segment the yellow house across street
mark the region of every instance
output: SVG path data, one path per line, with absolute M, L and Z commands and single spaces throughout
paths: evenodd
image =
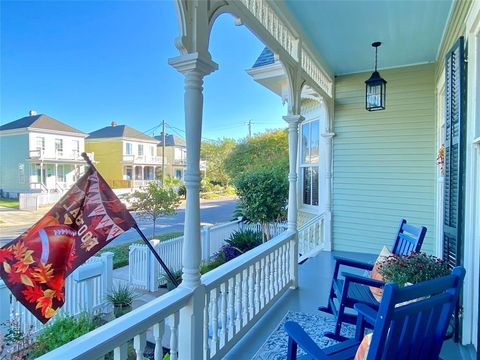
M 90 133 L 86 140 L 85 145 L 87 151 L 96 151 L 96 166 L 109 185 L 114 188 L 136 188 L 144 186 L 156 179 L 156 175 L 157 168 L 161 168 L 162 164 L 162 157 L 157 156 L 157 148 L 158 140 L 126 125 L 122 125 L 112 122 L 110 126 L 105 127 Z

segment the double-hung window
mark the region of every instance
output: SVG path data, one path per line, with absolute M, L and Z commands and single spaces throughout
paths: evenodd
M 63 154 L 63 139 L 56 138 L 55 141 L 55 151 L 58 156 L 62 156 Z
M 300 163 L 302 183 L 302 202 L 304 205 L 319 206 L 319 177 L 320 155 L 319 128 L 319 120 L 314 120 L 302 124 L 301 155 L 301 163 Z
M 143 156 L 144 154 L 144 148 L 143 144 L 138 144 L 138 156 Z
M 125 142 L 125 154 L 128 155 L 132 155 L 132 144 L 127 142 L 126 144 Z

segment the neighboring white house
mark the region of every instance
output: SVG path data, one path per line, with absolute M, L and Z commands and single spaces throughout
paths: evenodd
M 86 134 L 68 125 L 46 115 L 31 111 L 28 116 L 0 126 L 0 189 L 3 196 L 16 198 L 21 193 L 62 193 L 70 187 L 83 173 L 85 162 L 80 154 L 84 151 L 84 141 Z M 93 153 L 89 156 L 93 161 Z

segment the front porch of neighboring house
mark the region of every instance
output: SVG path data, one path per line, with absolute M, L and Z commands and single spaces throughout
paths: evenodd
M 309 6 L 352 6 L 353 2 L 303 2 L 287 1 L 227 0 L 197 2 L 177 1 L 181 36 L 175 41 L 181 55 L 168 62 L 185 76 L 185 116 L 187 163 L 185 175 L 186 201 L 182 265 L 183 281 L 178 288 L 40 358 L 45 359 L 100 359 L 113 350 L 115 359 L 127 359 L 127 344 L 132 341 L 138 358 L 142 358 L 148 333 L 155 343 L 155 359 L 162 359 L 162 345 L 170 349 L 170 359 L 247 359 L 255 353 L 288 310 L 316 313 L 316 307 L 326 302 L 332 263 L 331 251 L 348 250 L 373 253 L 390 243 L 399 219 L 404 217 L 414 224 L 428 226 L 423 250 L 446 258 L 452 266 L 461 264 L 468 270 L 463 288 L 460 345 L 445 344 L 443 356 L 447 359 L 468 358 L 478 350 L 478 307 L 480 244 L 480 118 L 479 110 L 480 56 L 480 2 L 453 1 L 435 61 L 429 64 L 404 66 L 399 65 L 380 72 L 389 81 L 387 111 L 365 112 L 365 81 L 372 72 L 338 75 L 330 71 L 311 44 L 319 30 L 309 36 L 299 26 L 312 12 Z M 275 54 L 280 63 L 280 70 L 272 66 L 273 79 L 265 79 L 265 86 L 278 90 L 288 105 L 288 111 L 283 118 L 288 125 L 289 165 L 288 229 L 262 245 L 201 276 L 199 270 L 202 255 L 199 193 L 200 181 L 200 152 L 204 77 L 219 68 L 209 55 L 209 33 L 216 18 L 225 12 L 237 16 L 236 23 L 248 26 Z M 306 217 L 306 211 L 314 204 L 302 203 L 301 185 L 318 178 L 319 200 L 318 213 Z M 458 50 L 449 51 L 461 35 L 468 39 L 468 76 L 456 73 L 455 64 L 465 64 Z M 396 6 L 443 6 L 444 2 L 381 2 L 391 16 L 399 15 Z M 437 150 L 442 143 L 446 146 L 445 177 L 436 165 Z M 304 137 L 310 149 L 319 149 L 320 163 L 311 164 L 316 154 L 303 158 Z M 375 3 L 358 1 L 359 10 L 373 15 Z M 311 135 L 313 126 L 301 127 L 318 119 L 319 136 L 303 136 L 307 128 Z M 464 101 L 461 94 L 468 86 L 468 96 L 461 111 L 451 105 Z M 450 187 L 464 181 L 465 198 Z M 458 144 L 464 144 L 465 154 L 458 153 Z M 465 137 L 451 139 L 463 129 Z M 335 29 L 324 29 L 330 36 L 336 33 Z M 346 32 L 351 36 L 355 31 L 347 26 Z M 289 22 L 293 10 L 298 17 Z M 322 109 L 312 116 L 311 108 Z M 444 60 L 447 54 L 449 61 L 446 70 Z M 313 24 L 315 29 L 323 23 L 318 21 Z M 407 18 L 417 16 L 410 10 Z M 449 190 L 442 193 L 442 183 Z M 465 160 L 456 163 L 457 155 Z
M 28 178 L 29 188 L 31 191 L 47 193 L 50 192 L 58 192 L 62 193 L 68 190 L 80 177 L 84 173 L 85 162 L 79 161 L 74 163 L 44 162 L 32 162 L 29 167 L 29 173 Z
M 156 180 L 156 172 L 159 167 L 157 166 L 153 166 L 139 165 L 137 166 L 133 165 L 123 166 L 123 180 L 128 181 L 128 187 L 137 188 L 147 186 L 151 182 Z

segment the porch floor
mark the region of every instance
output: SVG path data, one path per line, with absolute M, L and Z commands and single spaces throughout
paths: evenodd
M 345 252 L 321 252 L 318 256 L 309 259 L 299 266 L 299 287 L 288 291 L 260 320 L 229 352 L 223 359 L 236 360 L 251 359 L 265 342 L 281 321 L 288 311 L 318 314 L 318 307 L 327 303 L 334 263 L 333 255 L 345 256 L 365 261 L 375 261 L 376 255 L 364 254 Z M 442 359 L 449 360 L 466 359 L 473 358 L 471 353 L 468 349 L 457 344 L 450 340 L 444 343 L 441 355 Z

